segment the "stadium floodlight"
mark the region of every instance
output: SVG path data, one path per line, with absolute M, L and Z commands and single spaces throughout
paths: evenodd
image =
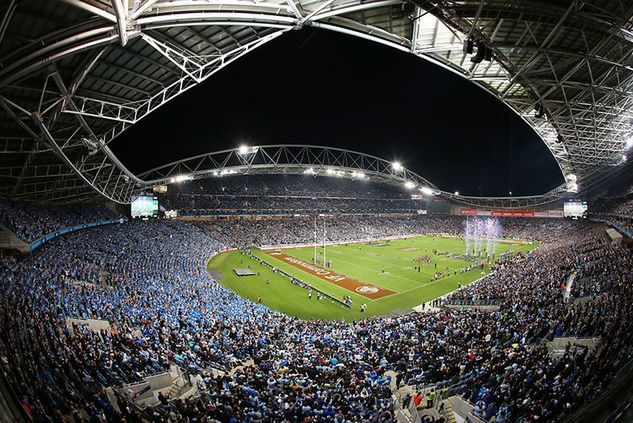
M 222 176 L 235 174 L 238 172 L 234 169 L 222 169 L 219 174 L 219 176 Z
M 415 187 L 415 183 L 411 181 L 406 181 L 404 185 L 406 189 L 413 189 Z
M 392 163 L 392 169 L 397 172 L 402 171 L 403 169 L 403 167 L 401 163 L 397 161 L 396 161 Z
M 194 178 L 190 175 L 178 175 L 176 176 L 171 178 L 170 181 L 172 183 L 178 183 L 189 180 L 191 180 Z
M 240 155 L 244 155 L 253 154 L 257 152 L 258 151 L 258 147 L 250 147 L 246 145 L 240 145 L 238 148 L 238 152 Z
M 626 145 L 627 149 L 631 149 L 629 148 L 633 147 L 633 134 L 626 139 Z
M 328 175 L 332 175 L 335 174 L 335 170 L 331 168 L 327 168 L 326 170 L 326 174 Z
M 352 178 L 359 179 L 364 179 L 366 176 L 364 172 L 360 171 L 353 171 L 351 174 Z
M 454 195 L 459 196 L 460 195 L 459 191 L 455 191 L 454 194 Z
M 313 167 L 309 167 L 311 168 L 305 169 L 303 173 L 305 174 L 309 174 L 313 175 L 316 174 L 316 173 Z
M 577 177 L 575 174 L 567 174 L 566 177 L 567 192 L 578 193 Z
M 622 158 L 623 162 L 626 162 L 627 160 L 627 155 L 623 155 Z
M 420 188 L 420 191 L 425 195 L 431 196 L 435 194 L 435 192 L 430 188 L 425 186 Z

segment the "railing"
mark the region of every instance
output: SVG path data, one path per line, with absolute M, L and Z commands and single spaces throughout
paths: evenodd
M 473 300 L 451 299 L 444 299 L 444 306 L 458 306 L 475 307 L 494 306 L 498 306 L 502 303 L 502 299 L 491 299 Z
M 29 244 L 29 251 L 31 252 L 38 248 L 46 242 L 59 236 L 72 232 L 79 230 L 102 225 L 109 224 L 122 223 L 127 220 L 123 218 L 118 219 L 114 219 L 88 223 L 78 225 L 66 228 L 61 229 L 50 233 L 34 241 Z
M 421 418 L 413 402 L 413 397 L 409 402 L 406 408 L 403 408 L 403 401 L 402 394 L 400 391 L 396 391 L 393 393 L 394 413 L 399 409 L 403 410 L 407 410 L 409 413 L 411 423 L 421 423 Z
M 150 421 L 152 416 L 147 412 L 145 408 L 139 405 L 131 398 L 127 394 L 121 387 L 112 387 L 112 391 L 116 397 L 123 401 L 135 411 L 139 415 Z
M 625 234 L 629 238 L 633 239 L 633 231 L 623 227 L 620 225 L 607 218 L 603 218 L 593 217 L 589 219 L 595 222 L 599 222 L 606 223 L 614 227 L 620 231 L 620 232 Z
M 417 212 L 405 212 L 401 211 L 395 212 L 378 212 L 374 213 L 370 212 L 352 213 L 333 213 L 325 211 L 322 213 L 311 209 L 304 212 L 296 211 L 292 213 L 287 212 L 275 212 L 272 210 L 266 210 L 265 213 L 256 212 L 250 213 L 226 213 L 197 215 L 185 214 L 174 219 L 179 220 L 231 220 L 266 219 L 289 218 L 315 218 L 362 217 L 368 218 L 381 217 L 411 217 L 419 215 Z

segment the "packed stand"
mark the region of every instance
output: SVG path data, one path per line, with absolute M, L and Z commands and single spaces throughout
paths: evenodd
M 358 240 L 376 240 L 400 236 L 412 236 L 430 234 L 439 234 L 460 235 L 464 229 L 464 218 L 457 216 L 442 216 L 421 215 L 405 217 L 366 217 L 318 219 L 318 230 L 320 234 L 325 226 L 326 242 L 348 242 Z M 201 221 L 196 224 L 211 236 L 227 244 L 243 247 L 252 245 L 261 246 L 308 243 L 314 240 L 315 218 L 295 218 L 291 219 L 238 220 Z M 499 218 L 506 237 L 544 242 L 555 241 L 557 236 L 574 225 L 570 220 L 558 219 L 523 218 Z
M 437 312 L 371 319 L 355 323 L 303 321 L 278 313 L 240 297 L 213 280 L 205 268 L 206 258 L 223 248 L 251 243 L 254 236 L 271 243 L 290 243 L 306 231 L 313 232 L 313 221 L 222 222 L 209 227 L 183 222 L 133 222 L 83 231 L 55 240 L 30 257 L 2 256 L 0 350 L 10 369 L 9 378 L 36 421 L 63 420 L 63 416 L 87 417 L 92 421 L 138 421 L 139 415 L 123 402 L 110 404 L 101 387 L 138 381 L 175 363 L 204 379 L 200 394 L 187 400 L 166 400 L 143 416 L 155 422 L 275 422 L 280 421 L 395 422 L 390 383 L 446 387 L 475 404 L 480 417 L 498 422 L 527 421 L 553 421 L 578 409 L 603 391 L 615 373 L 629 360 L 633 336 L 633 275 L 631 251 L 620 247 L 614 248 L 600 239 L 602 229 L 585 222 L 519 219 L 503 221 L 506 235 L 539 240 L 545 244 L 530 255 L 504 260 L 494 274 L 459 295 L 498 298 L 499 311 L 445 309 Z M 412 220 L 335 220 L 328 222 L 330 233 L 341 233 L 345 240 L 364 239 L 366 235 L 405 235 L 419 231 L 460 234 L 464 219 L 420 217 Z M 598 337 L 600 346 L 593 350 L 571 347 L 559 358 L 550 357 L 542 341 L 561 335 Z M 104 319 L 114 324 L 111 331 L 94 332 L 66 325 L 66 317 Z M 565 285 L 573 274 L 584 281 L 578 292 L 589 290 L 591 297 L 579 306 L 565 298 Z M 222 376 L 214 376 L 210 369 L 234 370 Z M 229 238 L 231 225 L 238 229 Z
M 334 211 L 341 213 L 413 213 L 426 208 L 426 201 L 412 199 L 410 190 L 362 180 L 351 180 L 333 177 L 321 177 L 306 175 L 239 175 L 190 181 L 169 185 L 167 193 L 160 199 L 167 210 L 178 210 L 180 215 L 251 214 L 326 213 Z
M 0 221 L 21 239 L 28 242 L 36 240 L 50 233 L 63 229 L 87 223 L 93 223 L 120 218 L 121 216 L 101 204 L 89 204 L 85 203 L 64 205 L 36 204 L 27 204 L 0 200 Z
M 620 179 L 612 184 L 607 190 L 602 197 L 598 197 L 590 202 L 589 212 L 591 217 L 595 217 L 604 219 L 618 226 L 633 235 L 633 177 L 631 171 L 623 173 Z

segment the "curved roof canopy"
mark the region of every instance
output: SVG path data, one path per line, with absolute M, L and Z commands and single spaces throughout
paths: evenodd
M 0 195 L 21 199 L 64 200 L 99 193 L 123 203 L 148 182 L 128 171 L 111 152 L 107 145 L 121 133 L 166 102 L 200 83 L 228 64 L 287 31 L 309 25 L 359 36 L 423 57 L 480 85 L 510 106 L 536 130 L 555 157 L 571 191 L 622 164 L 630 144 L 633 67 L 632 0 L 561 1 L 551 0 L 468 0 L 455 1 L 347 0 L 63 0 L 8 0 L 0 10 Z
M 308 175 L 344 178 L 361 181 L 366 180 L 403 187 L 421 198 L 431 199 L 436 196 L 447 198 L 464 205 L 479 207 L 508 208 L 532 208 L 558 200 L 565 190 L 555 189 L 545 194 L 536 196 L 496 197 L 471 197 L 443 191 L 421 176 L 411 171 L 398 162 L 392 162 L 370 155 L 345 149 L 310 145 L 280 145 L 250 146 L 244 145 L 236 148 L 208 153 L 173 162 L 142 173 L 138 176 L 148 185 L 153 187 L 166 184 L 176 184 L 184 181 L 207 178 L 218 178 L 254 174 L 262 175 L 274 174 Z

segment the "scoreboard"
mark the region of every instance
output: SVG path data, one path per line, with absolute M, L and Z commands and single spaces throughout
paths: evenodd
M 564 217 L 574 217 L 576 218 L 585 216 L 588 208 L 587 202 L 578 200 L 571 200 L 565 202 L 563 211 L 564 213 Z
M 157 218 L 159 214 L 159 205 L 158 196 L 154 195 L 140 195 L 132 201 L 131 208 L 131 218 Z

